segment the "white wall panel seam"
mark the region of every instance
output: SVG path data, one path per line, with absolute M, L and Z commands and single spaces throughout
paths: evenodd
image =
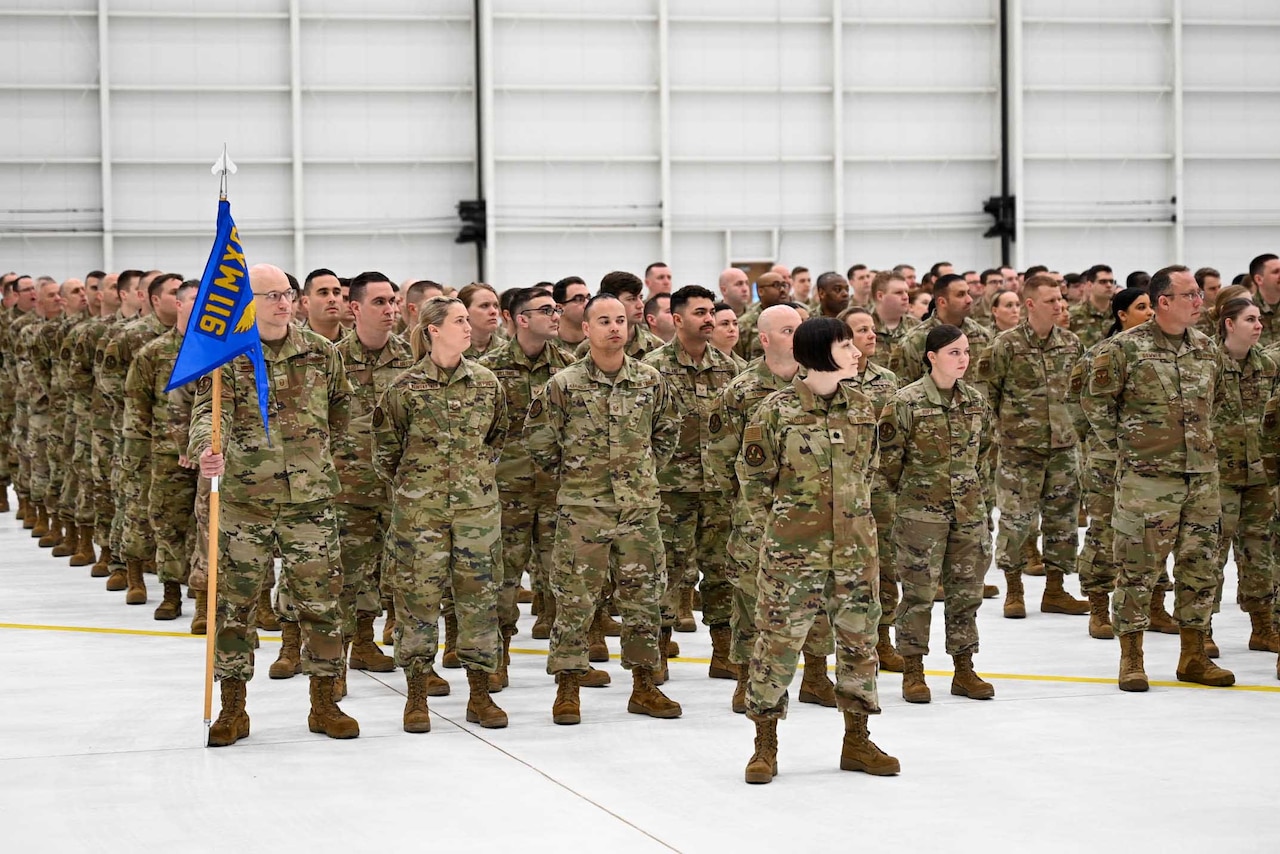
M 108 25 L 109 15 L 108 0 L 98 0 L 98 54 L 99 76 L 98 82 L 99 98 L 100 175 L 102 202 L 102 251 L 103 269 L 111 271 L 114 267 L 113 208 L 113 185 L 111 136 L 110 83 L 109 67 L 110 59 L 109 29 Z
M 291 153 L 293 244 L 293 268 L 299 275 L 304 267 L 306 237 L 304 215 L 304 170 L 302 134 L 301 44 L 299 0 L 289 0 L 290 107 L 291 111 Z

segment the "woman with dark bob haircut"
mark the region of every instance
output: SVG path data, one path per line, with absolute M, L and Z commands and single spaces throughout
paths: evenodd
M 874 404 L 849 381 L 857 373 L 861 356 L 845 323 L 833 318 L 815 318 L 801 322 L 793 337 L 793 356 L 808 372 L 762 401 L 745 430 L 736 467 L 744 501 L 762 526 L 756 619 L 759 630 L 749 663 L 746 710 L 756 726 L 755 751 L 744 772 L 747 783 L 768 783 L 777 773 L 777 722 L 787 714 L 787 695 L 806 636 L 820 611 L 827 612 L 836 638 L 836 698 L 845 722 L 840 768 L 877 775 L 897 775 L 900 763 L 869 740 L 868 716 L 880 713 L 877 689 L 877 627 L 881 613 L 875 523 L 871 512 L 870 487 L 876 453 Z
M 968 337 L 956 326 L 942 324 L 929 331 L 924 344 L 925 375 L 896 393 L 879 418 L 880 473 L 896 497 L 896 513 L 892 533 L 902 594 L 895 621 L 897 645 L 904 661 L 903 696 L 910 703 L 928 703 L 932 698 L 923 673 L 923 658 L 929 651 L 932 605 L 940 579 L 944 590 L 946 650 L 955 660 L 951 694 L 977 699 L 993 698 L 995 688 L 974 673 L 972 657 L 978 650 L 976 615 L 983 596 L 983 576 L 990 560 L 987 520 L 989 502 L 984 487 L 992 438 L 992 413 L 982 393 L 962 380 L 970 361 Z

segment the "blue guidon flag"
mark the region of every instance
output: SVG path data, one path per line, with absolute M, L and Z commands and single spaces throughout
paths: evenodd
M 256 310 L 248 276 L 248 269 L 228 201 L 224 199 L 219 201 L 216 238 L 202 277 L 198 293 L 172 373 L 165 391 L 171 391 L 216 370 L 239 355 L 246 355 L 253 364 L 259 406 L 264 428 L 268 435 L 268 409 L 269 387 L 261 342 L 256 324 Z

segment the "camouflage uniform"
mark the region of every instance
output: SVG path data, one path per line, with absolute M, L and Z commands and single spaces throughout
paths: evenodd
M 193 517 L 199 471 L 179 465 L 179 457 L 187 453 L 192 398 L 180 388 L 169 394 L 165 390 L 184 337 L 184 330 L 172 328 L 139 350 L 126 376 L 121 465 L 130 495 L 147 496 L 145 522 L 126 525 L 124 543 L 126 560 L 155 560 L 159 580 L 163 583 L 186 582 L 195 533 Z M 131 519 L 142 514 L 132 512 Z
M 738 318 L 739 330 L 739 338 L 735 346 L 735 352 L 741 357 L 750 362 L 763 356 L 763 349 L 757 333 L 758 321 L 763 308 L 759 302 L 753 304 Z
M 726 386 L 718 397 L 709 421 L 712 440 L 707 452 L 712 470 L 723 479 L 723 492 L 734 497 L 731 515 L 731 531 L 726 545 L 728 578 L 733 590 L 732 599 L 730 661 L 742 665 L 749 663 L 757 634 L 755 617 L 758 594 L 758 575 L 762 527 L 753 518 L 749 507 L 741 493 L 736 467 L 744 433 L 756 410 L 771 393 L 790 387 L 790 383 L 772 372 L 763 359 L 758 359 Z M 819 613 L 805 641 L 803 652 L 809 655 L 826 656 L 831 654 L 834 644 L 829 621 L 824 613 Z
M 726 495 L 707 452 L 712 440 L 709 416 L 718 394 L 738 373 L 730 359 L 708 344 L 701 358 L 696 361 L 677 339 L 645 357 L 645 363 L 656 368 L 667 383 L 675 414 L 681 421 L 676 449 L 669 463 L 658 471 L 661 499 L 659 518 L 667 559 L 667 589 L 663 603 L 663 626 L 675 624 L 680 587 L 693 588 L 702 574 L 700 589 L 704 625 L 728 628 L 732 611 L 732 591 L 727 578 L 726 549 L 730 526 L 731 497 Z
M 1254 301 L 1260 310 L 1260 319 L 1263 326 L 1263 330 L 1257 346 L 1261 349 L 1269 349 L 1280 343 L 1280 303 L 1274 305 L 1268 304 L 1259 291 L 1254 297 Z
M 990 560 L 987 530 L 988 504 L 984 486 L 992 437 L 990 408 L 982 394 L 961 379 L 949 395 L 938 388 L 929 374 L 898 391 L 882 412 L 879 423 L 880 473 L 896 497 L 896 514 L 892 532 L 903 596 L 895 620 L 897 645 L 903 657 L 928 654 L 932 605 L 940 577 L 945 593 L 946 652 L 952 656 L 978 652 L 977 611 L 982 601 L 983 577 Z
M 995 416 L 999 447 L 998 498 L 1000 521 L 996 560 L 1000 571 L 1020 574 L 1024 568 L 1023 548 L 1029 536 L 1034 537 L 1036 519 L 1040 517 L 1046 569 L 1068 574 L 1074 571 L 1077 539 L 1076 518 L 1079 501 L 1077 438 L 1070 407 L 1070 373 L 1081 354 L 1080 341 L 1073 333 L 1055 326 L 1044 340 L 1025 322 L 997 336 L 988 353 L 980 358 L 978 369 Z
M 737 471 L 745 502 L 762 530 L 756 617 L 758 632 L 749 665 L 746 708 L 755 721 L 786 717 L 788 694 L 803 643 L 819 611 L 827 612 L 837 640 L 836 693 L 838 707 L 847 713 L 878 714 L 876 632 L 881 615 L 876 534 L 870 503 L 871 474 L 876 468 L 876 419 L 872 401 L 848 384 L 841 384 L 830 400 L 818 397 L 797 377 L 790 387 L 769 396 L 757 409 L 745 431 Z
M 631 326 L 631 330 L 624 348 L 626 356 L 639 360 L 645 359 L 647 355 L 664 346 L 665 342 L 642 325 Z M 585 339 L 577 347 L 573 354 L 575 360 L 582 360 L 590 351 L 590 341 Z
M 139 478 L 129 484 L 125 482 L 121 462 L 123 455 L 123 421 L 127 372 L 137 352 L 147 343 L 163 334 L 167 328 L 155 315 L 148 315 L 112 328 L 100 341 L 98 346 L 103 355 L 102 362 L 95 370 L 95 379 L 111 409 L 112 440 L 111 445 L 111 495 L 113 499 L 110 539 L 113 571 L 124 552 L 126 526 L 133 524 L 149 526 L 149 522 L 138 513 L 130 514 L 130 507 L 149 507 L 149 478 Z
M 218 578 L 215 671 L 218 678 L 251 679 L 254 671 L 251 628 L 259 592 L 278 546 L 282 562 L 282 576 L 293 595 L 285 617 L 301 624 L 303 671 L 314 677 L 336 677 L 342 674 L 342 649 L 338 600 L 342 579 L 337 521 L 332 499 L 340 489 L 330 450 L 331 437 L 347 431 L 351 391 L 338 352 L 324 337 L 291 326 L 283 340 L 263 345 L 269 388 L 270 435 L 264 437 L 252 363 L 243 355 L 222 367 L 222 428 L 225 475 L 220 481 L 221 509 L 218 546 L 221 559 Z M 211 443 L 211 380 L 200 378 L 192 411 L 188 456 L 195 461 Z
M 16 456 L 17 466 L 14 481 L 18 494 L 31 500 L 31 458 L 27 444 L 29 420 L 29 400 L 28 381 L 30 366 L 23 343 L 23 331 L 30 325 L 42 322 L 42 318 L 33 310 L 17 318 L 9 328 L 8 341 L 13 362 L 14 415 L 12 427 L 12 453 Z
M 92 479 L 87 463 L 90 412 L 89 407 L 89 396 L 92 386 L 92 359 L 86 363 L 80 360 L 79 342 L 88 331 L 102 325 L 102 320 L 97 317 L 84 317 L 71 326 L 63 337 L 58 364 L 61 387 L 66 397 L 62 452 L 61 459 L 65 467 L 62 490 L 59 500 L 60 515 L 67 526 L 89 527 L 93 525 L 92 508 Z
M 46 347 L 50 358 L 50 375 L 49 390 L 52 433 L 47 446 L 50 483 L 46 504 L 57 511 L 59 522 L 68 526 L 75 526 L 75 494 L 77 487 L 75 474 L 70 465 L 74 449 L 74 426 L 69 418 L 71 401 L 67 386 L 66 366 L 71 354 L 67 345 L 69 333 L 84 317 L 84 313 L 74 316 L 64 316 L 60 318 Z
M 116 470 L 112 458 L 112 412 L 99 379 L 105 354 L 102 344 L 116 327 L 127 321 L 117 313 L 105 319 L 101 326 L 87 330 L 77 343 L 76 361 L 83 363 L 86 359 L 91 366 L 89 380 L 89 463 L 93 494 L 94 540 L 101 547 L 109 547 L 111 525 L 114 513 L 113 483 Z M 113 563 L 119 563 L 122 557 L 119 553 L 113 557 Z
M 1114 321 L 1110 309 L 1099 311 L 1095 308 L 1090 300 L 1086 299 L 1069 307 L 1069 330 L 1077 336 L 1083 348 L 1087 350 L 1105 338 Z
M 16 453 L 13 443 L 16 383 L 16 356 L 11 335 L 12 327 L 22 315 L 15 304 L 8 309 L 0 309 L 0 490 L 6 489 L 14 482 L 13 478 L 16 473 Z
M 50 506 L 50 473 L 48 451 L 53 435 L 53 418 L 50 407 L 50 392 L 52 361 L 50 350 L 60 321 L 56 318 L 27 323 L 20 332 L 18 351 L 26 369 L 23 384 L 27 406 L 27 431 L 25 447 L 29 462 L 30 482 L 29 500 L 46 508 Z M 56 495 L 53 502 L 56 506 Z
M 497 607 L 502 570 L 500 505 L 495 470 L 506 436 L 506 400 L 500 384 L 491 371 L 465 358 L 451 371 L 440 368 L 428 356 L 397 377 L 385 391 L 372 415 L 374 468 L 391 490 L 391 517 L 387 536 L 383 586 L 392 595 L 397 618 L 395 629 L 395 660 L 411 679 L 431 672 L 437 648 L 441 600 L 445 590 L 451 587 L 459 626 L 458 657 L 469 669 L 495 673 L 501 660 Z
M 1094 359 L 1102 345 L 1102 341 L 1083 354 L 1072 369 L 1070 383 L 1073 418 L 1078 438 L 1082 441 L 1081 487 L 1084 506 L 1089 518 L 1083 544 L 1076 560 L 1082 594 L 1103 594 L 1109 597 L 1115 587 L 1118 570 L 1114 552 L 1115 532 L 1111 524 L 1114 507 L 1116 474 L 1118 459 L 1116 452 L 1102 443 L 1093 431 L 1080 405 L 1087 380 L 1092 375 Z
M 872 364 L 891 370 L 891 363 L 894 351 L 899 347 L 902 341 L 909 332 L 920 324 L 920 320 L 909 314 L 904 314 L 896 328 L 889 330 L 876 312 L 873 308 L 872 315 L 877 342 L 875 353 L 869 360 Z
M 898 345 L 891 354 L 889 367 L 902 384 L 909 384 L 919 379 L 925 374 L 924 361 L 925 344 L 928 333 L 943 322 L 935 314 L 916 325 L 903 335 Z M 976 363 L 980 361 L 993 337 L 988 328 L 967 317 L 960 328 L 967 337 L 970 345 L 972 359 Z M 979 391 L 981 386 L 977 385 Z
M 507 435 L 513 439 L 504 445 L 496 474 L 502 509 L 503 576 L 498 605 L 500 627 L 504 637 L 514 636 L 519 615 L 516 598 L 522 575 L 528 569 L 533 590 L 547 598 L 556 520 L 555 481 L 535 468 L 526 445 L 520 440 L 531 401 L 552 377 L 572 363 L 572 358 L 553 342 L 548 342 L 537 356 L 530 359 L 514 338 L 491 351 L 481 360 L 481 364 L 493 372 L 503 387 L 507 402 Z
M 1221 372 L 1212 433 L 1217 447 L 1222 519 L 1216 563 L 1220 572 L 1225 568 L 1228 550 L 1234 547 L 1238 576 L 1237 601 L 1245 612 L 1271 612 L 1275 604 L 1274 562 L 1269 534 L 1276 508 L 1273 491 L 1276 481 L 1273 461 L 1275 445 L 1264 441 L 1263 422 L 1267 412 L 1275 422 L 1280 405 L 1277 365 L 1273 357 L 1254 346 L 1240 362 L 1224 350 L 1220 352 Z M 1221 600 L 1222 578 L 1220 574 L 1215 599 L 1215 612 Z
M 896 504 L 895 496 L 879 471 L 872 472 L 871 511 L 876 524 L 877 552 L 879 556 L 879 584 L 881 611 L 880 625 L 892 626 L 899 601 L 899 578 L 891 536 Z M 845 382 L 872 400 L 875 414 L 881 413 L 901 386 L 896 376 L 888 369 L 870 362 L 858 376 Z
M 590 355 L 556 374 L 531 403 L 525 425 L 525 443 L 536 467 L 558 482 L 556 497 L 558 512 L 550 583 L 558 605 L 551 634 L 547 673 L 589 672 L 587 635 L 602 591 L 612 579 L 616 585 L 616 601 L 622 618 L 621 657 L 623 668 L 661 669 L 658 639 L 661 619 L 660 602 L 666 583 L 665 554 L 658 522 L 659 494 L 658 472 L 675 452 L 679 428 L 666 385 L 657 370 L 627 356 L 615 377 L 602 373 Z
M 342 614 L 342 632 L 347 639 L 355 636 L 358 613 L 375 617 L 382 612 L 381 595 L 382 562 L 387 528 L 390 520 L 390 497 L 386 485 L 374 468 L 372 414 L 383 393 L 399 375 L 413 365 L 411 347 L 402 337 L 393 334 L 379 351 L 368 351 L 352 329 L 337 344 L 353 394 L 350 401 L 349 429 L 333 436 L 332 448 L 341 488 L 336 500 L 343 572 L 343 586 L 339 602 Z
M 1116 500 L 1112 521 L 1119 575 L 1112 608 L 1115 632 L 1123 636 L 1148 628 L 1151 593 L 1170 551 L 1175 551 L 1175 618 L 1182 627 L 1207 631 L 1221 571 L 1217 564 L 1221 510 L 1217 456 L 1213 433 L 1213 408 L 1221 373 L 1214 344 L 1194 328 L 1172 339 L 1152 320 L 1104 341 L 1096 354 L 1081 405 L 1101 444 L 1118 453 Z

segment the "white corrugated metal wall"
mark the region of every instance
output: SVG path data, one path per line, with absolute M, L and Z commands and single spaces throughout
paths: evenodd
M 480 175 L 490 207 L 486 277 L 503 288 L 577 273 L 592 281 L 608 270 L 668 260 L 678 282 L 709 282 L 730 261 L 773 260 L 820 269 L 939 260 L 981 269 L 1001 259 L 981 204 L 1001 186 L 999 0 L 436 0 L 174 0 L 2 0 L 0 9 L 0 267 L 67 277 L 97 267 L 153 266 L 196 274 L 208 250 L 217 185 L 208 168 L 225 140 L 240 166 L 230 194 L 249 255 L 301 273 L 317 265 L 465 283 L 477 275 L 477 250 L 454 242 L 457 200 L 475 198 Z M 1180 261 L 1235 272 L 1269 244 L 1280 163 L 1274 139 L 1280 75 L 1269 45 L 1280 30 L 1280 10 L 1267 0 L 1009 0 L 1011 179 L 1019 199 L 1015 261 L 1073 270 L 1103 259 L 1122 270 Z M 475 36 L 484 47 L 479 99 L 484 138 L 477 149 Z

